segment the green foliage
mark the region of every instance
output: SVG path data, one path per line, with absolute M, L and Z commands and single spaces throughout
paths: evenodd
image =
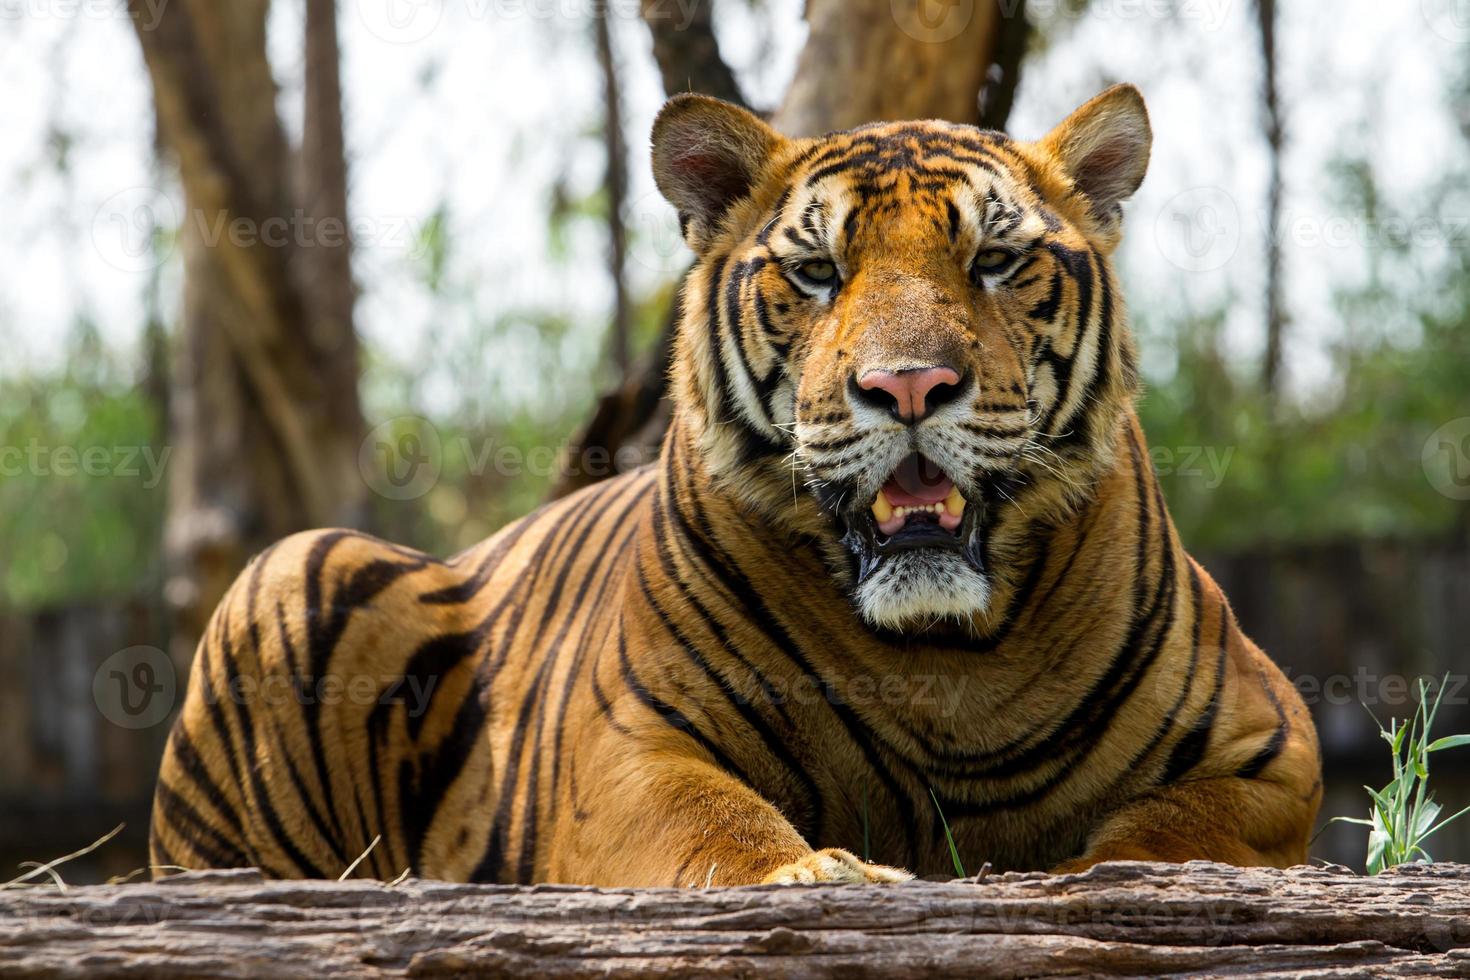
M 606 380 L 604 324 L 575 322 L 550 306 L 483 312 L 472 277 L 457 269 L 452 212 L 442 203 L 424 223 L 408 269 L 435 303 L 418 359 L 394 362 L 370 347 L 366 352 L 364 400 L 370 425 L 402 416 L 418 416 L 430 423 L 434 437 L 426 447 L 439 476 L 430 490 L 407 501 L 373 497 L 372 530 L 388 538 L 443 556 L 473 545 L 543 503 L 560 472 L 562 447 L 587 415 Z M 565 245 L 577 222 L 599 224 L 604 219 L 605 197 L 572 199 L 559 187 L 550 205 L 551 261 L 567 260 Z M 632 338 L 636 349 L 645 349 L 656 339 L 673 296 L 671 286 L 659 289 L 633 308 Z
M 0 378 L 0 567 L 0 605 L 32 607 L 113 595 L 130 595 L 159 580 L 158 555 L 164 509 L 166 469 L 173 461 L 162 436 L 160 413 L 141 390 L 131 387 L 122 375 L 84 356 L 60 372 Z M 91 341 L 79 339 L 76 346 L 84 349 Z
M 862 812 L 863 844 L 863 852 L 862 857 L 865 862 L 871 862 L 870 817 L 868 795 L 868 787 L 866 782 L 863 787 Z
M 1342 330 L 1330 352 L 1334 364 L 1329 381 L 1303 400 L 1290 392 L 1273 411 L 1259 383 L 1255 363 L 1236 368 L 1221 354 L 1224 310 L 1190 318 L 1167 318 L 1142 309 L 1134 317 L 1145 352 L 1171 354 L 1175 369 L 1152 376 L 1140 412 L 1171 512 L 1188 547 L 1219 551 L 1350 538 L 1433 537 L 1470 525 L 1470 509 L 1432 486 L 1423 456 L 1427 439 L 1443 425 L 1470 415 L 1470 250 L 1455 246 L 1454 236 L 1463 233 L 1455 219 L 1470 196 L 1470 174 L 1452 173 L 1406 210 L 1394 211 L 1380 199 L 1369 163 L 1345 159 L 1332 168 L 1340 211 L 1368 232 L 1365 277 L 1333 298 Z M 1446 247 L 1413 240 L 1427 222 Z
M 1367 870 L 1371 876 L 1401 864 L 1416 862 L 1430 863 L 1433 859 L 1423 845 L 1428 838 L 1470 810 L 1466 808 L 1441 820 L 1442 808 L 1428 791 L 1431 753 L 1470 745 L 1470 735 L 1450 736 L 1431 741 L 1431 732 L 1446 686 L 1441 683 L 1431 706 L 1428 687 L 1422 679 L 1419 684 L 1419 701 L 1415 716 L 1407 723 L 1392 719 L 1388 728 L 1379 725 L 1381 735 L 1391 748 L 1394 778 L 1381 790 L 1365 787 L 1372 802 L 1369 818 L 1334 817 L 1332 821 L 1368 826 Z
M 1457 325 L 1453 332 L 1427 333 L 1421 346 L 1408 349 L 1377 343 L 1345 354 L 1341 392 L 1327 404 L 1282 407 L 1273 420 L 1259 387 L 1233 379 L 1216 358 L 1196 352 L 1183 356 L 1177 375 L 1150 388 L 1139 408 L 1155 465 L 1177 526 L 1189 547 L 1216 551 L 1357 537 L 1440 535 L 1465 519 L 1465 505 L 1433 490 L 1420 459 L 1425 441 L 1439 426 L 1470 413 L 1470 353 L 1462 350 L 1469 332 Z

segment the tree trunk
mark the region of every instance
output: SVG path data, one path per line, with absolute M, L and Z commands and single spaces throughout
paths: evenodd
M 631 307 L 625 270 L 627 237 L 623 214 L 627 191 L 627 163 L 624 139 L 619 76 L 611 34 L 609 8 L 594 12 L 593 17 L 598 61 L 603 75 L 605 172 L 604 183 L 607 195 L 608 271 L 614 287 L 614 306 L 610 326 L 608 347 L 620 386 L 629 380 Z
M 778 130 L 793 136 L 811 136 L 879 120 L 936 118 L 977 125 L 980 121 L 979 96 L 994 57 L 1001 10 L 999 0 L 808 0 L 806 14 L 810 30 L 792 85 L 772 122 Z
M 163 144 L 177 161 L 187 207 L 180 235 L 185 274 L 183 313 L 173 372 L 170 437 L 173 449 L 164 550 L 169 569 L 165 595 L 175 612 L 175 658 L 185 664 L 209 614 L 250 555 L 281 536 L 311 526 L 362 523 L 366 488 L 356 466 L 362 424 L 357 392 L 358 355 L 352 320 L 353 297 L 345 223 L 345 184 L 334 8 L 330 0 L 308 1 L 306 133 L 299 186 L 293 189 L 290 148 L 276 111 L 277 90 L 266 55 L 267 0 L 178 0 L 159 10 L 155 27 L 141 9 L 146 0 L 128 0 L 153 85 Z
M 1270 170 L 1266 216 L 1266 339 L 1262 373 L 1262 383 L 1268 405 L 1273 412 L 1279 406 L 1285 322 L 1282 258 L 1279 226 L 1283 195 L 1283 179 L 1282 164 L 1284 136 L 1278 93 L 1276 37 L 1277 16 L 1275 0 L 1255 0 L 1262 65 L 1262 124 L 1269 152 Z
M 1234 976 L 1313 977 L 1466 976 L 1470 969 L 1470 866 L 1408 866 L 1372 879 L 1339 869 L 1241 869 L 1194 861 L 1187 865 L 1117 863 L 1081 875 L 1010 874 L 963 882 L 876 886 L 786 886 L 699 890 L 484 886 L 412 881 L 393 886 L 367 882 L 265 882 L 252 871 L 196 874 L 144 884 L 58 889 L 47 886 L 0 893 L 0 972 L 16 977 L 374 976 L 641 977 L 944 978 L 1057 976 Z
M 697 92 L 739 104 L 745 103 L 733 73 L 721 57 L 712 22 L 712 0 L 690 0 L 685 4 L 675 4 L 662 0 L 641 0 L 640 11 L 652 37 L 654 54 L 666 94 L 670 96 L 683 92 Z
M 1002 6 L 995 38 L 995 48 L 979 103 L 979 124 L 984 128 L 1003 131 L 1006 127 L 1019 83 L 1022 64 L 1031 40 L 1031 29 L 1026 7 L 1027 0 L 1013 0 Z

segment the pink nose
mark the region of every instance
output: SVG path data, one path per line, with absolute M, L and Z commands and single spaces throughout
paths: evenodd
M 922 420 L 935 408 L 955 393 L 960 380 L 958 373 L 950 368 L 937 366 L 903 370 L 895 372 L 876 370 L 865 373 L 856 383 L 868 403 L 886 409 L 901 421 L 912 424 Z

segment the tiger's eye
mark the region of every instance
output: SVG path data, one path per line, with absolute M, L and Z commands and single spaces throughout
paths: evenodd
M 829 261 L 818 260 L 804 263 L 799 268 L 800 274 L 805 278 L 815 283 L 825 284 L 835 279 L 837 275 L 835 264 Z
M 1012 261 L 1013 257 L 1011 253 L 1001 249 L 987 249 L 977 255 L 974 262 L 974 267 L 980 272 L 994 272 L 1004 268 Z

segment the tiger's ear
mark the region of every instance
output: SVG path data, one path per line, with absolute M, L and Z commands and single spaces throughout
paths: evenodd
M 1146 173 L 1152 141 L 1151 127 L 1142 95 L 1134 85 L 1119 83 L 1082 105 L 1040 141 L 1040 147 L 1053 158 L 1072 181 L 1075 189 L 1087 198 L 1094 216 L 1107 227 L 1116 226 L 1121 217 L 1121 204 L 1138 189 Z
M 755 115 L 738 106 L 706 96 L 685 93 L 668 101 L 657 117 L 652 130 L 652 159 L 655 181 L 662 195 L 678 210 L 686 241 L 696 253 L 701 253 L 731 207 L 750 194 L 776 150 L 785 142 L 783 137 Z

